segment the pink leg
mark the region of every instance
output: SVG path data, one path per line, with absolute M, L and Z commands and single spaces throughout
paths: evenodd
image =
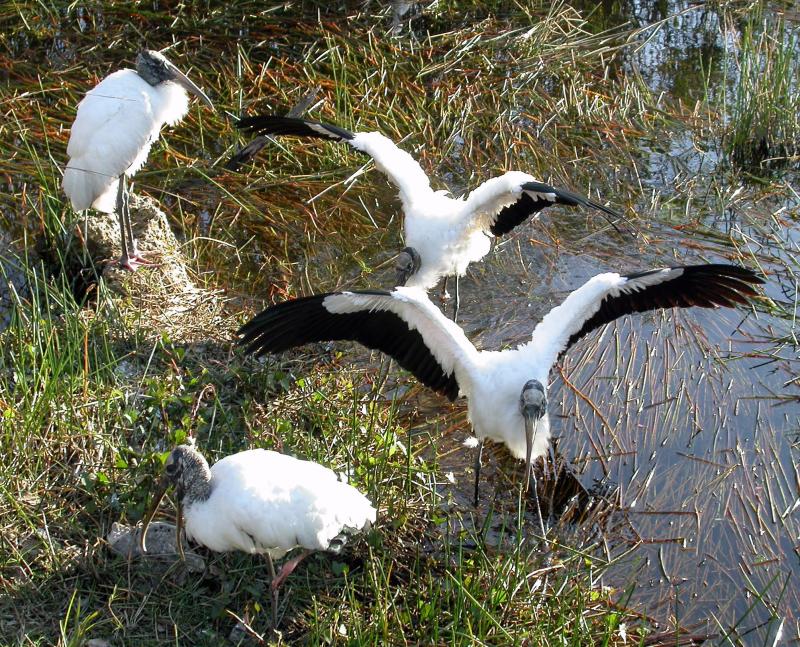
M 291 559 L 284 564 L 276 577 L 271 581 L 271 590 L 276 591 L 283 584 L 285 580 L 304 559 L 315 551 L 310 550 L 305 550 L 296 557 Z
M 117 200 L 117 210 L 119 218 L 121 234 L 122 254 L 119 261 L 121 267 L 130 271 L 136 271 L 139 267 L 156 266 L 158 263 L 148 260 L 142 256 L 137 247 L 130 219 L 129 199 L 126 176 L 124 174 L 119 177 L 119 182 Z
M 314 551 L 309 550 L 305 550 L 301 554 L 285 563 L 281 569 L 280 573 L 276 575 L 273 562 L 269 554 L 266 554 L 269 569 L 271 578 L 270 587 L 272 611 L 273 629 L 276 629 L 278 624 L 278 605 L 279 589 L 285 580 L 297 566 L 300 562 Z
M 130 271 L 135 271 L 141 267 L 154 267 L 160 264 L 157 262 L 151 261 L 142 256 L 140 252 L 134 247 L 133 253 L 123 253 L 119 260 L 119 263 L 121 267 Z

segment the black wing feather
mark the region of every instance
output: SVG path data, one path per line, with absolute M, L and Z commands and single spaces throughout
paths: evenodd
M 354 137 L 353 133 L 337 126 L 304 119 L 273 115 L 256 115 L 239 119 L 236 123 L 236 127 L 246 132 L 264 135 L 283 135 L 325 139 L 339 141 L 351 141 Z
M 379 350 L 394 358 L 401 366 L 415 375 L 419 381 L 452 401 L 458 397 L 459 387 L 454 374 L 447 374 L 439 364 L 417 330 L 411 330 L 406 322 L 393 312 L 382 310 L 367 310 L 343 314 L 332 314 L 323 306 L 323 301 L 334 292 L 286 301 L 266 309 L 241 327 L 238 332 L 241 337 L 239 343 L 246 346 L 246 352 L 260 356 L 266 353 L 278 353 L 306 343 L 340 340 L 355 341 L 371 349 Z M 390 296 L 388 291 L 362 291 L 355 294 Z
M 681 275 L 672 279 L 634 291 L 604 298 L 598 311 L 586 321 L 580 330 L 571 336 L 564 350 L 591 331 L 623 315 L 662 308 L 695 306 L 709 308 L 718 306 L 733 307 L 737 304 L 748 304 L 748 298 L 758 294 L 752 285 L 763 284 L 764 280 L 749 269 L 727 264 L 704 264 L 671 268 L 684 270 Z M 656 274 L 662 270 L 658 269 L 626 275 L 626 279 L 631 280 Z
M 535 182 L 528 182 L 521 185 L 522 191 L 518 200 L 514 203 L 504 208 L 498 213 L 490 230 L 493 235 L 498 236 L 506 234 L 529 218 L 543 209 L 554 204 L 595 208 L 610 217 L 621 218 L 620 214 L 598 203 L 563 189 L 559 189 L 543 183 Z M 540 198 L 530 195 L 527 191 L 538 193 L 551 193 L 555 195 L 555 201 Z M 607 218 L 610 223 L 616 228 L 613 222 Z

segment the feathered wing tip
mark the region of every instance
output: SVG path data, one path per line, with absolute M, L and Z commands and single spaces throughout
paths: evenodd
M 264 135 L 280 135 L 317 138 L 339 141 L 351 141 L 355 135 L 351 132 L 334 125 L 296 118 L 273 115 L 255 115 L 239 119 L 236 123 L 237 128 L 246 132 Z
M 619 228 L 611 219 L 625 220 L 621 214 L 606 206 L 587 198 L 564 189 L 559 189 L 543 183 L 535 182 L 529 182 L 522 185 L 522 190 L 538 193 L 553 193 L 556 197 L 555 203 L 570 206 L 579 206 L 596 209 L 604 214 L 607 221 L 615 230 L 619 232 Z
M 521 186 L 525 191 L 533 191 L 539 193 L 550 191 L 556 195 L 556 204 L 564 204 L 573 207 L 590 207 L 609 215 L 613 218 L 623 219 L 621 214 L 606 206 L 565 189 L 560 189 L 536 182 L 529 182 Z
M 661 283 L 654 283 L 652 288 L 646 287 L 641 292 L 653 291 L 652 297 L 644 299 L 642 305 L 651 308 L 674 306 L 682 307 L 695 306 L 708 308 L 718 306 L 733 307 L 737 304 L 747 305 L 750 297 L 759 296 L 754 286 L 764 284 L 765 280 L 751 269 L 731 264 L 698 264 L 694 265 L 672 267 L 667 269 L 682 271 L 681 275 Z M 625 275 L 626 282 L 634 283 L 638 280 L 646 281 L 648 276 L 656 276 L 664 270 L 651 270 Z
M 575 207 L 591 208 L 600 211 L 603 216 L 616 231 L 620 231 L 615 221 L 625 221 L 624 217 L 610 208 L 579 195 L 538 181 L 522 181 L 515 192 L 516 197 L 515 201 L 499 210 L 493 217 L 489 229 L 492 235 L 497 236 L 505 235 L 528 219 L 544 209 L 557 204 Z M 507 172 L 506 177 L 513 174 Z
M 700 264 L 648 270 L 623 276 L 625 281 L 616 292 L 605 296 L 592 316 L 585 320 L 580 328 L 570 336 L 562 352 L 568 348 L 587 333 L 623 315 L 673 307 L 732 307 L 749 304 L 749 298 L 759 296 L 754 286 L 765 283 L 763 278 L 750 269 L 730 264 Z
M 228 161 L 225 165 L 225 169 L 231 171 L 237 171 L 240 166 L 248 162 L 252 159 L 266 146 L 269 141 L 268 137 L 260 136 L 253 140 L 230 157 Z

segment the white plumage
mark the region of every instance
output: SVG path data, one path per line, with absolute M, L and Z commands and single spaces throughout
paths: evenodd
M 371 156 L 377 169 L 383 172 L 398 189 L 404 215 L 404 236 L 407 247 L 398 257 L 396 284 L 428 290 L 434 287 L 442 277 L 464 275 L 469 263 L 481 260 L 490 250 L 492 237 L 506 233 L 545 207 L 556 204 L 596 208 L 608 216 L 619 217 L 615 212 L 604 206 L 567 191 L 543 184 L 527 173 L 512 171 L 486 181 L 466 196 L 450 197 L 447 191 L 434 191 L 427 176 L 415 159 L 382 134 L 375 132 L 352 133 L 336 126 L 294 118 L 261 115 L 241 119 L 237 125 L 245 130 L 262 134 L 289 135 L 322 138 L 346 142 L 355 149 Z
M 355 488 L 339 480 L 333 471 L 318 464 L 262 449 L 245 451 L 223 458 L 210 468 L 204 457 L 192 446 L 183 445 L 173 449 L 166 462 L 163 477 L 150 509 L 146 514 L 140 537 L 142 553 L 146 552 L 146 531 L 167 488 L 171 485 L 176 487 L 178 503 L 176 540 L 181 547 L 181 528 L 185 527 L 187 538 L 218 552 L 238 550 L 253 554 L 266 554 L 272 578 L 273 623 L 277 625 L 277 593 L 282 582 L 307 555 L 316 550 L 338 551 L 349 535 L 370 527 L 376 520 L 376 511 L 368 499 Z M 280 558 L 295 548 L 305 549 L 300 555 L 286 563 L 279 574 L 275 574 L 272 558 Z
M 562 304 L 552 309 L 534 329 L 530 341 L 513 349 L 501 351 L 478 351 L 457 324 L 446 318 L 419 288 L 398 287 L 390 292 L 379 291 L 330 293 L 284 302 L 263 311 L 240 329 L 241 343 L 247 345 L 247 351 L 259 354 L 282 351 L 310 341 L 352 340 L 387 353 L 428 386 L 453 400 L 460 395 L 467 397 L 470 422 L 479 441 L 487 438 L 505 444 L 513 456 L 530 462 L 546 453 L 550 438 L 546 396 L 550 370 L 560 355 L 583 335 L 625 314 L 673 306 L 731 307 L 756 294 L 751 285 L 764 282 L 749 270 L 733 265 L 709 264 L 652 270 L 628 275 L 609 273 L 597 275 L 569 295 Z
M 358 531 L 375 521 L 376 511 L 367 498 L 352 486 L 339 480 L 333 471 L 316 463 L 262 449 L 253 449 L 225 457 L 211 467 L 211 494 L 207 501 L 185 501 L 183 510 L 187 537 L 215 551 L 239 550 L 250 553 L 269 553 L 272 558 L 279 559 L 292 549 L 327 550 L 335 538 L 348 531 Z
M 153 87 L 133 69 L 123 69 L 108 75 L 79 102 L 76 118 L 72 126 L 67 151 L 69 159 L 63 178 L 63 191 L 70 198 L 74 211 L 80 211 L 91 208 L 108 213 L 115 211 L 118 180 L 120 175 L 133 176 L 143 165 L 164 124 L 175 125 L 188 113 L 189 102 L 186 90 L 174 83 L 163 83 Z
M 125 177 L 132 177 L 143 165 L 164 124 L 174 125 L 186 115 L 189 105 L 187 90 L 193 92 L 212 108 L 210 100 L 198 87 L 158 52 L 146 50 L 137 55 L 137 70 L 125 69 L 112 73 L 87 94 L 79 104 L 67 148 L 68 159 L 61 186 L 76 212 L 92 208 L 105 213 L 118 212 L 122 252 L 119 264 L 133 271 L 140 265 L 148 263 L 138 252 L 130 221 Z

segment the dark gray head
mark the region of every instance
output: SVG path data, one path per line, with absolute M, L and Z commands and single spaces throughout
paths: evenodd
M 395 267 L 396 271 L 396 286 L 404 286 L 408 279 L 420 269 L 421 263 L 421 258 L 417 250 L 411 247 L 406 247 L 397 255 Z
M 210 495 L 210 485 L 211 475 L 209 466 L 205 458 L 195 449 L 188 445 L 180 445 L 173 450 L 168 457 L 164 467 L 164 480 L 166 485 L 175 487 L 177 499 L 183 504 L 187 505 L 193 502 L 207 500 Z
M 530 473 L 532 468 L 531 463 L 532 449 L 536 423 L 546 414 L 547 408 L 547 401 L 544 387 L 540 381 L 533 379 L 526 382 L 523 388 L 520 396 L 519 407 L 524 420 L 526 440 L 526 483 L 525 488 L 528 488 Z
M 207 500 L 211 492 L 211 476 L 210 469 L 206 460 L 192 445 L 182 445 L 177 447 L 171 452 L 166 461 L 163 474 L 158 485 L 150 507 L 145 514 L 139 540 L 141 553 L 146 553 L 146 537 L 147 529 L 155 514 L 162 499 L 170 486 L 175 487 L 177 500 L 176 529 L 176 540 L 179 552 L 183 558 L 183 552 L 181 536 L 183 525 L 182 507 L 194 502 Z
M 152 86 L 169 81 L 177 83 L 198 97 L 213 110 L 213 104 L 204 92 L 176 67 L 162 54 L 154 50 L 142 50 L 138 55 L 136 61 L 136 70 L 140 77 Z
M 520 397 L 520 411 L 524 416 L 529 415 L 536 421 L 546 413 L 547 402 L 544 387 L 540 381 L 533 379 L 526 382 L 522 390 Z

